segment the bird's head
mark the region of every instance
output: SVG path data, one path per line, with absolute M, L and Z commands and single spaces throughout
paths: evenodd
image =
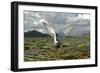
M 58 40 L 57 39 L 55 46 L 55 48 L 60 48 L 60 47 L 62 43 Z

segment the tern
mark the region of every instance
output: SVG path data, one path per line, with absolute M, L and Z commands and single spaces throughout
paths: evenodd
M 73 27 L 69 25 L 71 24 L 67 24 L 67 26 L 64 26 L 66 27 L 62 30 L 60 30 L 56 35 L 56 33 L 53 27 L 51 27 L 49 23 L 45 20 L 43 19 L 44 18 L 40 19 L 40 22 L 44 27 L 47 32 L 53 39 L 54 43 L 54 47 L 56 48 L 60 48 L 63 42 L 65 35 L 65 33 L 67 37 L 68 33 L 73 29 Z M 66 30 L 66 33 L 63 32 Z

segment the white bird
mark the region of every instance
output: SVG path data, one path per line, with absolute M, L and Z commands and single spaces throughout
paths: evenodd
M 60 48 L 62 43 L 63 43 L 63 40 L 66 33 L 66 35 L 73 29 L 71 28 L 74 28 L 69 25 L 67 25 L 64 29 L 60 30 L 60 32 L 56 35 L 55 31 L 54 30 L 50 25 L 48 22 L 43 19 L 40 19 L 40 23 L 44 25 L 45 28 L 49 35 L 53 38 L 54 42 L 54 46 L 57 48 Z M 67 30 L 65 34 L 64 31 L 66 30 Z

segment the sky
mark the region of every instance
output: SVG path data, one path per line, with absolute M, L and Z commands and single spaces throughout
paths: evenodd
M 90 31 L 90 14 L 82 13 L 73 13 L 59 12 L 48 12 L 34 11 L 24 11 L 24 32 L 33 31 L 31 30 L 36 30 L 42 33 L 47 33 L 44 27 L 39 21 L 40 21 L 40 17 L 44 19 L 44 20 L 48 22 L 49 25 L 53 28 L 56 33 L 60 33 L 58 32 L 62 31 L 66 34 L 64 35 L 80 36 L 78 35 L 88 34 Z M 69 25 L 74 28 L 70 31 L 69 30 L 69 34 L 67 34 L 68 30 L 67 25 Z

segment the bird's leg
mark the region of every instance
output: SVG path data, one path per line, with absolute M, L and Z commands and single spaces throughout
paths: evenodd
M 60 50 L 63 46 L 63 45 L 62 43 L 60 46 Z
M 55 45 L 53 44 L 52 44 L 51 49 L 53 51 L 57 50 L 55 49 Z
M 63 45 L 61 43 L 60 46 L 57 50 L 57 57 L 59 58 L 60 53 L 62 53 L 62 49 Z

